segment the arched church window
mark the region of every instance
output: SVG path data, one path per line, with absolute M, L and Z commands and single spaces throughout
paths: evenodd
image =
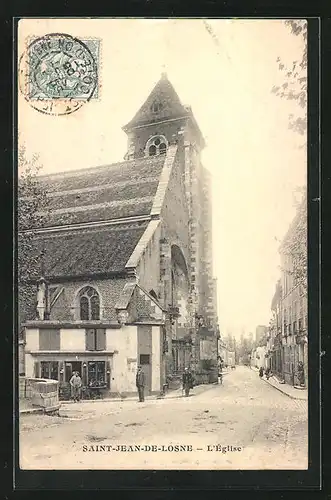
M 87 286 L 82 289 L 79 293 L 80 318 L 82 320 L 100 320 L 100 298 L 98 293 L 93 287 Z
M 153 156 L 163 154 L 165 154 L 167 149 L 168 143 L 165 137 L 161 135 L 156 135 L 158 136 L 151 137 L 148 141 L 146 145 L 146 152 L 148 156 Z

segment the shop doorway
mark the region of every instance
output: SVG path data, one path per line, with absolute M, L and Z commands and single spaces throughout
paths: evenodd
M 79 374 L 81 378 L 82 376 L 82 362 L 72 361 L 70 362 L 65 362 L 65 381 L 68 382 L 69 382 L 72 376 L 73 372 L 77 371 Z

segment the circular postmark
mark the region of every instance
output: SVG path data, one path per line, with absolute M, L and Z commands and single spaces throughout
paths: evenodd
M 30 41 L 20 58 L 18 71 L 19 87 L 25 99 L 35 109 L 45 114 L 54 115 L 64 115 L 72 113 L 79 109 L 94 96 L 97 88 L 98 80 L 97 62 L 90 49 L 84 42 L 67 34 L 57 33 L 52 33 Z

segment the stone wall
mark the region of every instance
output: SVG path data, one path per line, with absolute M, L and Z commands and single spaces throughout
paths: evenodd
M 86 286 L 92 286 L 99 292 L 100 298 L 100 313 L 101 319 L 108 321 L 117 321 L 115 305 L 124 287 L 125 283 L 129 281 L 125 279 L 114 279 L 96 280 L 90 279 L 92 280 L 76 281 L 60 284 L 65 289 L 61 294 L 51 310 L 50 316 L 50 320 L 65 321 L 79 320 L 79 310 L 77 298 L 79 290 Z
M 147 245 L 144 252 L 140 259 L 139 263 L 137 267 L 137 275 L 139 284 L 147 291 L 149 292 L 153 290 L 159 298 L 160 294 L 159 286 L 160 282 L 159 278 L 160 274 L 160 249 L 161 227 L 159 226 L 155 231 Z

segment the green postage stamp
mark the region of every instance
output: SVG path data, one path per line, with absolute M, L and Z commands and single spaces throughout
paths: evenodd
M 92 99 L 97 99 L 99 94 L 99 83 L 98 76 L 100 49 L 100 39 L 79 39 L 63 33 L 52 33 L 36 38 L 30 39 L 26 51 L 21 55 L 19 71 L 21 91 L 31 106 L 46 114 L 69 114 L 77 110 L 85 103 Z

